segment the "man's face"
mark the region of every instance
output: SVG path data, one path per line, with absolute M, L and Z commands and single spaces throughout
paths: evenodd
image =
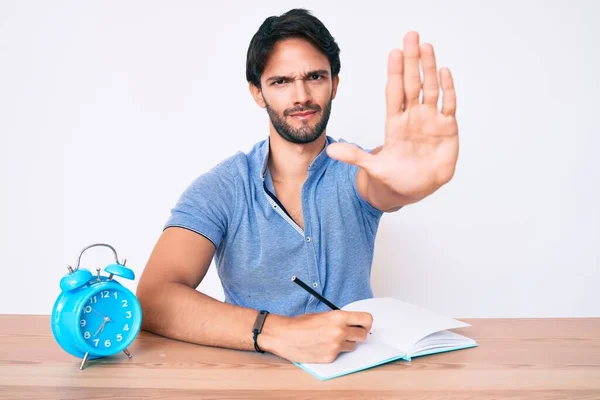
M 310 43 L 302 39 L 288 39 L 277 43 L 274 47 L 261 77 L 261 90 L 263 99 L 272 124 L 281 137 L 290 142 L 300 144 L 314 142 L 325 130 L 330 116 L 331 106 L 337 86 L 337 79 L 331 79 L 330 64 L 326 56 Z

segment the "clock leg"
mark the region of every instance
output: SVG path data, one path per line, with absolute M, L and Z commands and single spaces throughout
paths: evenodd
M 126 348 L 122 351 L 129 357 L 127 358 L 131 358 L 132 356 L 130 352 L 129 352 L 127 348 Z
M 84 367 L 88 359 L 89 353 L 90 352 L 86 352 L 80 366 L 80 370 L 82 370 Z

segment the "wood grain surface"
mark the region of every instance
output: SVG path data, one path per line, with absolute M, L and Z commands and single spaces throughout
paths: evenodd
M 327 381 L 321 381 L 287 361 L 273 355 L 200 346 L 164 338 L 142 331 L 130 348 L 133 358 L 129 359 L 123 354 L 90 361 L 84 370 L 79 369 L 80 360 L 63 351 L 52 337 L 48 316 L 0 315 L 0 399 L 244 399 L 251 398 L 274 399 L 475 399 L 600 399 L 600 318 L 528 319 L 464 319 L 471 327 L 454 330 L 478 341 L 479 347 L 417 358 L 411 362 L 399 361 Z

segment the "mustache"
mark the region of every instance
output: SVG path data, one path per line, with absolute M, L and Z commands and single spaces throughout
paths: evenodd
M 321 107 L 317 104 L 314 105 L 302 106 L 289 109 L 285 110 L 283 114 L 284 116 L 288 116 L 291 114 L 310 111 L 320 112 L 321 111 Z

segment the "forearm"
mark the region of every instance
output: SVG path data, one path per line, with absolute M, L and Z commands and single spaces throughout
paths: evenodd
M 389 186 L 375 179 L 368 174 L 365 169 L 359 168 L 356 178 L 357 189 L 366 201 L 376 208 L 385 212 L 392 212 L 397 210 L 406 205 L 419 201 L 422 198 L 414 198 L 392 191 Z M 381 151 L 382 146 L 378 146 L 369 153 L 375 155 Z
M 257 314 L 256 310 L 237 306 L 221 302 L 190 287 L 180 283 L 163 283 L 143 292 L 138 296 L 142 305 L 143 313 L 143 323 L 142 328 L 163 336 L 197 344 L 243 350 L 254 350 L 252 330 Z M 262 332 L 258 338 L 258 345 L 265 351 L 276 352 L 277 337 L 281 336 L 286 317 L 271 314 L 267 318 Z
M 413 198 L 399 194 L 389 189 L 389 186 L 379 182 L 375 179 L 371 178 L 362 168 L 357 175 L 357 187 L 360 193 L 364 194 L 364 198 L 372 205 L 376 208 L 385 212 L 392 212 L 397 210 L 406 205 L 414 203 L 420 200 L 420 198 Z M 361 180 L 365 181 L 361 184 Z M 360 189 L 361 185 L 363 189 Z

